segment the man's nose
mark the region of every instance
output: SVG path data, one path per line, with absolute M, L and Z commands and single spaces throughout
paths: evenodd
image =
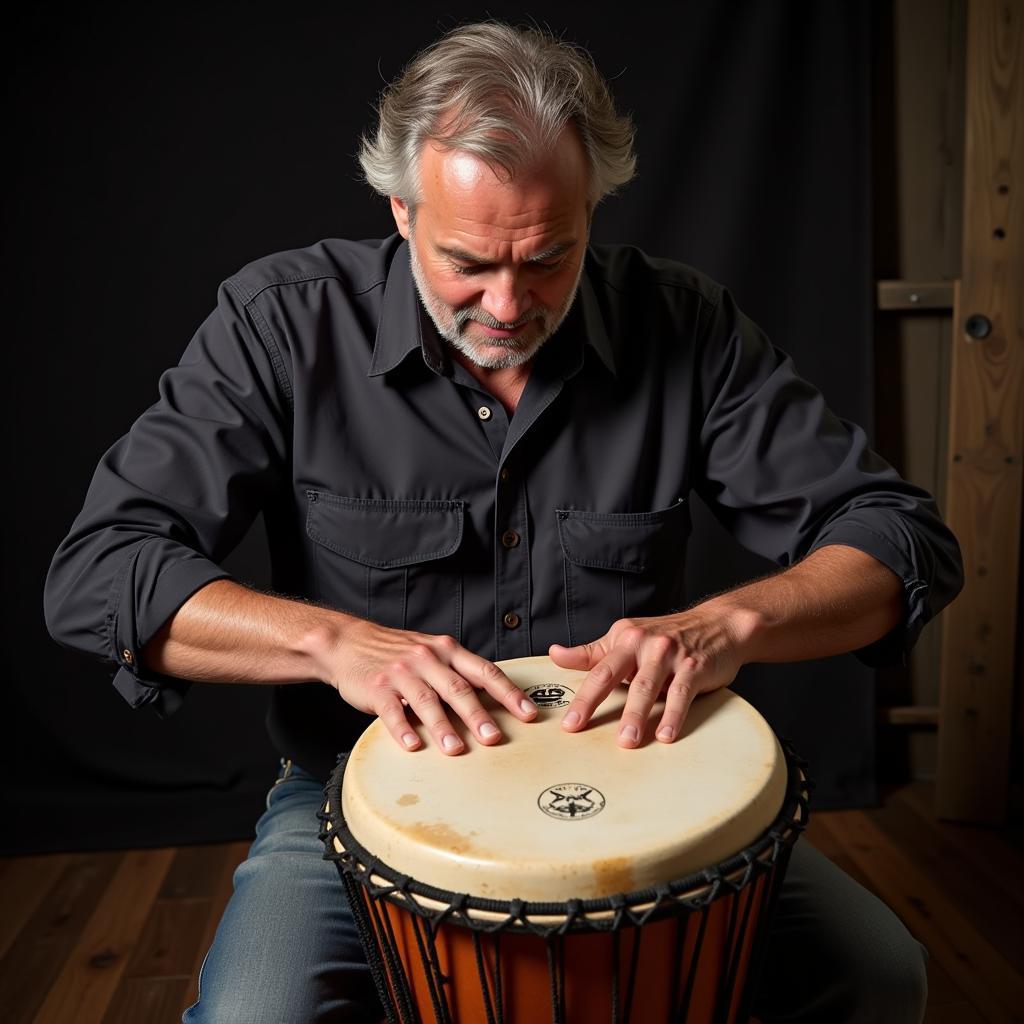
M 528 311 L 530 305 L 525 286 L 514 273 L 507 271 L 498 272 L 488 285 L 482 303 L 483 307 L 490 315 L 504 323 L 512 323 L 516 321 Z

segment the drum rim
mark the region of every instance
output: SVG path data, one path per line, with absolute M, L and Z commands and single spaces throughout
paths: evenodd
M 438 888 L 397 871 L 366 850 L 351 833 L 342 813 L 341 789 L 349 753 L 340 754 L 324 789 L 324 803 L 317 815 L 321 825 L 319 836 L 325 847 L 324 860 L 330 860 L 371 898 L 382 898 L 410 912 L 435 922 L 451 920 L 478 931 L 529 930 L 540 934 L 584 930 L 611 930 L 628 923 L 638 925 L 682 909 L 699 909 L 747 886 L 755 874 L 767 874 L 786 856 L 808 823 L 810 792 L 814 785 L 807 773 L 807 765 L 786 738 L 778 737 L 787 765 L 786 793 L 779 813 L 758 839 L 727 859 L 680 878 L 659 885 L 603 897 L 550 902 L 490 899 Z M 335 848 L 335 838 L 343 846 L 341 852 Z M 435 904 L 426 907 L 421 900 Z

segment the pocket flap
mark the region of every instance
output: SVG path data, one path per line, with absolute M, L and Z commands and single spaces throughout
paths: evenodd
M 642 574 L 661 560 L 681 550 L 690 532 L 689 510 L 683 499 L 668 508 L 652 512 L 634 513 L 600 513 L 577 510 L 556 510 L 560 543 L 564 556 L 571 562 L 582 567 Z
M 307 493 L 308 503 L 306 529 L 309 537 L 317 543 L 349 559 L 374 568 L 389 569 L 444 558 L 454 553 L 461 544 L 464 502 L 451 500 L 426 501 L 349 498 L 311 489 Z

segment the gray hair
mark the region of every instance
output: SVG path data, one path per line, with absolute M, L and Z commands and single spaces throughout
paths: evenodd
M 418 160 L 424 142 L 433 141 L 447 148 L 473 153 L 513 178 L 518 171 L 533 165 L 547 153 L 568 124 L 575 125 L 589 162 L 588 199 L 591 207 L 631 179 L 635 173 L 634 130 L 630 117 L 617 114 L 610 90 L 587 52 L 536 28 L 517 28 L 494 21 L 458 27 L 417 55 L 383 94 L 378 107 L 379 121 L 375 137 L 362 136 L 359 159 L 368 183 L 383 196 L 398 196 L 413 207 L 420 197 Z

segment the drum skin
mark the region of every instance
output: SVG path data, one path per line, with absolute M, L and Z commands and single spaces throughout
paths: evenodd
M 491 900 L 553 903 L 614 897 L 686 877 L 732 857 L 761 838 L 778 815 L 786 795 L 787 761 L 771 729 L 751 706 L 727 689 L 697 698 L 675 744 L 647 740 L 636 750 L 620 749 L 615 738 L 627 688 L 613 692 L 585 731 L 569 735 L 558 726 L 565 707 L 586 673 L 560 669 L 545 657 L 498 663 L 541 707 L 535 723 L 520 723 L 496 704 L 490 707 L 506 738 L 498 747 L 485 748 L 463 731 L 468 752 L 457 758 L 443 755 L 421 728 L 425 749 L 412 754 L 399 748 L 380 723 L 372 724 L 348 757 L 341 797 L 344 820 L 357 844 L 392 871 L 438 889 Z M 571 931 L 555 943 L 520 929 L 491 934 L 450 922 L 435 926 L 431 944 L 426 921 L 388 898 L 370 900 L 364 880 L 359 889 L 379 945 L 386 942 L 398 953 L 417 1016 L 432 1021 L 438 997 L 447 1006 L 440 1019 L 470 1024 L 489 1021 L 487 1002 L 501 1005 L 504 1024 L 534 1024 L 557 1017 L 573 1024 L 604 1020 L 716 1022 L 736 1019 L 754 944 L 763 927 L 770 890 L 782 882 L 778 866 L 770 866 L 698 911 L 679 905 L 639 927 L 627 924 L 612 931 Z M 390 972 L 386 983 L 399 1006 L 402 997 Z M 490 927 L 502 915 L 475 914 Z

